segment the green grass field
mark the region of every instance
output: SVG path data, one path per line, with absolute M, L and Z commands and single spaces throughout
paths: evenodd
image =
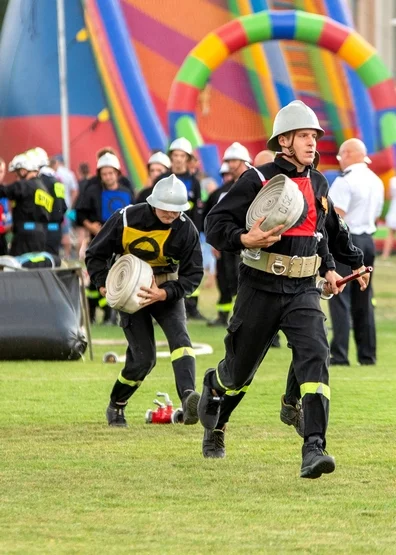
M 104 416 L 111 387 L 122 365 L 102 364 L 103 353 L 111 349 L 122 353 L 123 347 L 95 346 L 95 361 L 61 362 L 0 362 L 1 395 L 0 412 L 1 441 L 0 452 L 0 552 L 29 554 L 210 553 L 396 553 L 396 358 L 396 259 L 389 263 L 378 262 L 374 284 L 377 299 L 378 359 L 377 367 L 358 367 L 351 352 L 351 368 L 331 368 L 332 401 L 327 450 L 337 458 L 337 472 L 314 481 L 300 479 L 301 441 L 294 430 L 279 422 L 279 407 L 291 355 L 282 336 L 282 349 L 271 349 L 242 405 L 235 413 L 227 431 L 227 459 L 206 461 L 201 454 L 202 429 L 199 424 L 193 427 L 145 425 L 145 414 L 159 390 L 168 392 L 176 405 L 177 400 L 169 358 L 163 358 L 127 407 L 128 429 L 109 429 Z M 192 340 L 211 343 L 215 354 L 197 357 L 197 381 L 199 390 L 204 371 L 222 357 L 224 331 L 196 323 L 190 325 Z M 216 292 L 203 289 L 202 312 L 214 316 Z M 95 326 L 94 338 L 123 338 L 121 329 Z

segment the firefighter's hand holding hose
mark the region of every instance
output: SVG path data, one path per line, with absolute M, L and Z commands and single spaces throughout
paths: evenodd
M 261 248 L 265 249 L 271 246 L 275 243 L 281 240 L 281 232 L 285 225 L 279 225 L 267 231 L 262 231 L 259 226 L 265 221 L 265 216 L 256 220 L 250 230 L 246 233 L 241 235 L 240 239 L 243 245 L 248 249 L 252 249 Z
M 141 298 L 140 304 L 142 307 L 147 306 L 156 302 L 161 301 L 165 301 L 167 297 L 166 290 L 158 287 L 155 281 L 154 276 L 150 288 L 142 286 L 137 294 L 137 296 Z

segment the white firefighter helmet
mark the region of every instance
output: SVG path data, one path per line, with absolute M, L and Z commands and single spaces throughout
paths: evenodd
M 39 170 L 36 158 L 27 154 L 28 153 L 24 153 L 15 156 L 9 164 L 8 169 L 9 172 L 14 172 L 21 169 L 24 169 L 29 172 L 31 171 L 35 171 Z
M 280 110 L 277 114 L 274 121 L 272 135 L 267 142 L 267 147 L 273 151 L 281 151 L 282 149 L 278 141 L 278 137 L 286 133 L 300 129 L 313 129 L 317 131 L 319 140 L 325 133 L 321 127 L 314 111 L 300 100 L 294 100 Z
M 184 137 L 180 137 L 172 142 L 169 147 L 168 152 L 169 153 L 170 153 L 175 150 L 180 150 L 184 152 L 189 156 L 192 156 L 193 152 L 192 146 L 189 140 Z
M 165 168 L 170 169 L 171 165 L 171 162 L 169 158 L 165 153 L 161 152 L 157 152 L 153 154 L 152 154 L 149 159 L 147 163 L 148 166 L 155 163 L 160 164 L 165 167 Z
M 113 154 L 109 153 L 105 153 L 98 159 L 97 164 L 97 170 L 99 170 L 105 167 L 111 167 L 119 171 L 121 167 L 119 159 Z
M 44 149 L 40 147 L 36 147 L 36 148 L 31 149 L 26 153 L 30 156 L 34 156 L 36 159 L 37 164 L 39 168 L 41 168 L 49 165 L 49 158 L 47 153 Z
M 221 165 L 219 172 L 221 176 L 222 175 L 230 172 L 229 164 L 227 162 L 223 162 Z
M 238 142 L 235 142 L 225 150 L 223 158 L 223 162 L 234 160 L 241 160 L 250 163 L 252 162 L 248 149 L 244 146 Z
M 181 212 L 189 209 L 188 196 L 187 190 L 183 182 L 177 178 L 177 177 L 173 174 L 158 181 L 154 187 L 151 195 L 147 199 L 147 201 L 152 207 L 167 211 Z

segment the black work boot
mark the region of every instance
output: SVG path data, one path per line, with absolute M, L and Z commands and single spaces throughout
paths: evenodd
M 218 312 L 218 317 L 214 320 L 209 321 L 207 324 L 210 327 L 225 327 L 225 329 L 228 325 L 229 312 Z
M 327 474 L 332 473 L 335 469 L 335 459 L 326 452 L 323 448 L 323 441 L 319 438 L 310 438 L 303 444 L 302 451 L 302 463 L 300 477 L 314 479 L 318 478 L 323 474 Z
M 222 396 L 218 395 L 214 395 L 212 391 L 211 378 L 215 372 L 215 369 L 209 368 L 205 374 L 203 384 L 203 390 L 198 405 L 198 413 L 200 421 L 203 427 L 210 430 L 214 430 L 216 428 L 220 414 L 220 407 L 222 399 Z
M 192 425 L 198 423 L 198 409 L 197 411 L 198 403 L 201 395 L 197 392 L 192 390 L 187 390 L 184 395 L 182 402 L 183 412 L 183 423 L 186 425 Z
M 288 425 L 293 425 L 300 436 L 304 438 L 304 417 L 302 407 L 300 403 L 298 403 L 295 405 L 287 404 L 285 401 L 285 395 L 281 395 L 281 403 L 280 418 L 282 422 Z
M 217 429 L 211 430 L 205 429 L 204 434 L 202 445 L 202 453 L 204 458 L 224 458 L 226 455 L 225 444 L 224 440 L 225 434 L 225 425 L 223 429 Z
M 206 321 L 206 319 L 200 312 L 198 308 L 198 297 L 188 297 L 190 298 L 185 298 L 185 307 L 186 311 L 187 319 L 194 320 L 201 320 Z
M 109 426 L 118 427 L 127 427 L 127 422 L 124 415 L 124 410 L 126 405 L 118 405 L 112 402 L 110 402 L 107 408 L 106 412 L 106 416 Z

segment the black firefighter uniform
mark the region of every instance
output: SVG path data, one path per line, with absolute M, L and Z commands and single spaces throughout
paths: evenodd
M 104 286 L 109 268 L 109 262 L 115 255 L 132 254 L 145 261 L 151 265 L 157 284 L 167 292 L 167 299 L 163 302 L 158 302 L 143 308 L 133 314 L 121 313 L 121 325 L 128 343 L 125 366 L 121 371 L 111 394 L 111 402 L 116 403 L 125 403 L 136 390 L 155 365 L 156 361 L 156 350 L 152 317 L 156 320 L 163 330 L 168 341 L 178 394 L 181 400 L 185 391 L 195 389 L 195 356 L 187 330 L 183 297 L 196 289 L 203 276 L 203 262 L 198 232 L 190 219 L 183 214 L 169 225 L 162 223 L 156 216 L 150 205 L 146 203 L 128 207 L 112 215 L 89 246 L 86 255 L 87 270 L 92 281 L 98 289 Z

